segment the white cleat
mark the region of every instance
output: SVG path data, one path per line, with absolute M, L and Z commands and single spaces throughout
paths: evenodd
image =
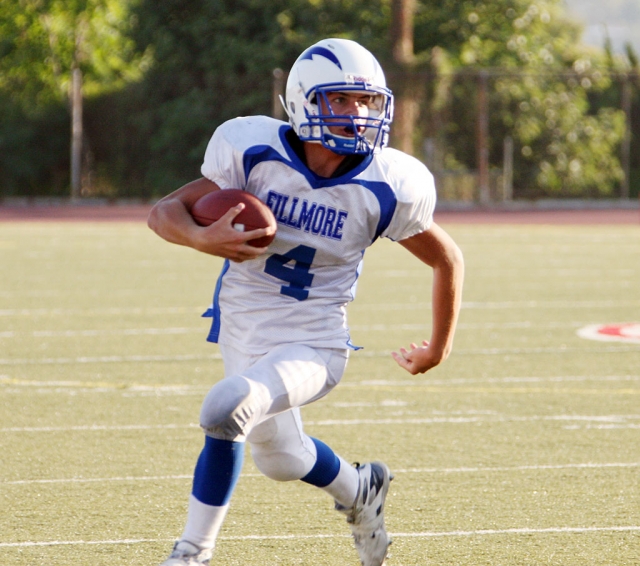
M 385 529 L 384 520 L 384 504 L 390 482 L 393 478 L 387 466 L 379 461 L 356 466 L 360 481 L 357 497 L 353 507 L 348 510 L 336 502 L 336 509 L 346 515 L 351 528 L 356 547 L 362 566 L 383 566 L 391 541 Z
M 169 558 L 159 566 L 209 566 L 212 553 L 211 549 L 202 549 L 186 541 L 177 541 Z

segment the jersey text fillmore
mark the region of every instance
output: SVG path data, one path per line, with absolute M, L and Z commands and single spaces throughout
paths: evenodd
M 300 199 L 294 196 L 289 203 L 289 196 L 270 190 L 268 195 L 266 204 L 270 207 L 276 218 L 277 222 L 291 227 L 325 237 L 338 240 L 342 239 L 344 223 L 348 215 L 348 211 L 340 210 L 314 202 L 310 203 L 306 199 L 302 199 L 302 204 L 299 203 Z

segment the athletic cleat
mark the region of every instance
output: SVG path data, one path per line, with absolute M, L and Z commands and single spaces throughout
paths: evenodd
M 177 541 L 169 558 L 159 566 L 209 566 L 212 553 L 211 549 L 202 549 L 186 541 Z
M 348 509 L 336 502 L 336 509 L 346 515 L 351 528 L 356 547 L 362 566 L 383 566 L 391 541 L 385 529 L 384 520 L 384 504 L 390 482 L 393 478 L 387 466 L 379 461 L 360 465 L 356 465 L 360 480 L 358 492 L 354 506 Z

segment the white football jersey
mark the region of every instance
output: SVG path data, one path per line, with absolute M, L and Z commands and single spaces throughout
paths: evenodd
M 374 155 L 365 157 L 361 164 L 338 178 L 323 178 L 312 173 L 295 153 L 285 136 L 290 125 L 264 116 L 231 119 L 217 129 L 209 143 L 201 170 L 203 175 L 223 188 L 241 188 L 255 195 L 272 209 L 277 221 L 277 233 L 266 254 L 255 259 L 239 263 L 226 260 L 216 286 L 212 307 L 204 315 L 214 317 L 208 341 L 231 345 L 245 352 L 261 354 L 282 343 L 299 343 L 320 347 L 339 348 L 352 347 L 346 322 L 346 305 L 355 297 L 355 288 L 365 250 L 379 237 L 402 240 L 428 229 L 431 223 L 436 200 L 433 176 L 420 161 L 397 150 L 386 148 Z

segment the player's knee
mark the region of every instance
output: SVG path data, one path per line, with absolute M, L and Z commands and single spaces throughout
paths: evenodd
M 284 482 L 298 480 L 306 475 L 308 465 L 304 460 L 297 455 L 285 452 L 262 452 L 252 445 L 252 457 L 256 466 L 260 472 L 272 480 Z
M 247 427 L 251 421 L 251 413 L 248 401 L 251 396 L 251 387 L 249 382 L 240 376 L 226 378 L 214 386 L 206 396 L 201 409 L 200 424 L 207 434 L 220 439 L 235 441 L 247 434 Z
M 305 476 L 313 466 L 315 462 L 315 455 L 313 447 L 308 445 L 312 442 L 306 435 L 302 437 L 294 430 L 282 433 L 275 422 L 272 420 L 262 424 L 259 430 L 257 429 L 249 439 L 251 448 L 252 457 L 259 471 L 271 479 L 278 481 L 289 481 L 298 480 Z

